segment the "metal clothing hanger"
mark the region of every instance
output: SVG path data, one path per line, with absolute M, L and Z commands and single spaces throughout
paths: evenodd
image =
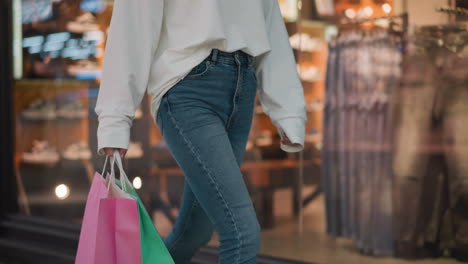
M 461 16 L 467 16 L 468 18 L 468 9 L 464 8 L 456 7 L 455 8 L 449 7 L 440 7 L 436 9 L 436 11 L 441 12 L 450 13 L 448 14 L 453 14 Z
M 427 51 L 438 50 L 442 48 L 456 54 L 460 54 L 464 51 L 465 47 L 468 42 L 468 28 L 466 24 L 458 23 L 450 23 L 448 24 L 432 25 L 420 27 L 418 31 L 415 34 L 416 40 L 418 44 L 425 47 Z M 440 12 L 444 12 L 448 14 L 468 15 L 468 10 L 463 8 L 458 8 L 442 7 L 435 10 Z

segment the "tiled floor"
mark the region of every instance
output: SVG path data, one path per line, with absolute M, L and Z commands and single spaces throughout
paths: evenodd
M 353 246 L 352 242 L 346 239 L 332 240 L 325 233 L 325 219 L 323 201 L 323 196 L 320 197 L 305 208 L 304 213 L 303 232 L 298 232 L 298 220 L 291 217 L 291 193 L 286 190 L 275 193 L 275 206 L 276 224 L 274 229 L 262 231 L 262 242 L 261 253 L 266 255 L 297 260 L 320 264 L 457 264 L 462 263 L 449 259 L 410 261 L 391 258 L 381 258 L 365 256 L 359 253 Z M 162 234 L 169 232 L 170 228 L 168 221 L 164 228 L 161 221 L 157 225 L 159 230 Z M 210 246 L 218 246 L 216 234 L 210 242 Z M 312 190 L 306 190 L 306 194 Z

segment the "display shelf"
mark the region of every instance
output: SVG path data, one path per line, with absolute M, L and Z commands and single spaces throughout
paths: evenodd
M 16 119 L 19 120 L 20 120 L 25 123 L 37 123 L 56 122 L 83 122 L 81 121 L 86 120 L 88 119 L 87 115 L 86 117 L 76 118 L 62 118 L 44 119 L 33 119 L 27 118 L 21 115 L 19 116 L 21 117 Z

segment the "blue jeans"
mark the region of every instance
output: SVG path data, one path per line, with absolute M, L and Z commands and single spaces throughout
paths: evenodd
M 255 263 L 260 244 L 260 228 L 255 211 L 240 169 L 252 121 L 257 83 L 253 58 L 240 51 L 229 53 L 213 50 L 209 57 L 193 69 L 186 77 L 173 87 L 163 96 L 156 120 L 171 153 L 184 173 L 185 183 L 182 204 L 173 230 L 165 239 L 165 244 L 177 264 L 188 263 L 197 250 L 209 241 L 214 230 L 218 232 L 220 242 L 219 255 L 219 263 Z

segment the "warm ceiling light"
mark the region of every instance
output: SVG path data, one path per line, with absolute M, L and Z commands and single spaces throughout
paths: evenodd
M 142 182 L 141 178 L 137 176 L 137 178 L 136 176 L 133 180 L 133 187 L 136 189 L 140 189 L 142 186 Z
M 67 198 L 68 198 L 69 194 L 70 194 L 70 190 L 68 186 L 64 184 L 59 184 L 55 189 L 55 193 L 58 199 L 63 200 Z
M 345 16 L 351 19 L 355 18 L 356 16 L 356 12 L 355 10 L 350 8 L 351 9 L 346 9 L 345 12 Z
M 372 7 L 368 6 L 363 9 L 364 14 L 368 17 L 371 17 L 373 15 L 374 11 Z
M 382 10 L 387 14 L 389 14 L 392 10 L 392 6 L 390 4 L 386 3 L 382 5 Z

